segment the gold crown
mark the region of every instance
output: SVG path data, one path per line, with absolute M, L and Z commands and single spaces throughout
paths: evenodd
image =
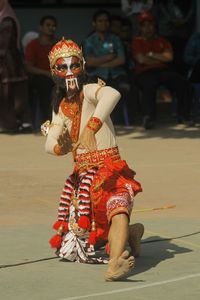
M 49 53 L 48 57 L 50 62 L 50 68 L 53 68 L 58 58 L 65 57 L 75 56 L 79 58 L 82 61 L 84 61 L 82 51 L 76 43 L 75 43 L 71 40 L 65 40 L 63 37 L 62 40 L 56 43 L 53 47 Z

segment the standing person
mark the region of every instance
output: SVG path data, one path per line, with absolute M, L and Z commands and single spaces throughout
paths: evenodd
M 138 18 L 140 25 L 140 36 L 133 39 L 132 46 L 132 52 L 136 62 L 135 71 L 135 80 L 142 92 L 141 100 L 144 114 L 144 129 L 151 129 L 154 125 L 156 118 L 156 98 L 157 88 L 161 85 L 163 85 L 176 95 L 177 101 L 177 122 L 190 121 L 191 107 L 193 96 L 192 87 L 189 81 L 178 73 L 170 70 L 169 63 L 173 61 L 173 50 L 169 41 L 161 36 L 158 35 L 156 31 L 155 22 L 154 18 L 151 13 L 146 12 L 141 14 Z
M 25 113 L 27 113 L 27 122 L 28 120 L 27 87 L 27 77 L 24 66 L 22 56 L 20 52 L 20 30 L 18 21 L 14 12 L 12 8 L 9 4 L 7 0 L 0 0 L 0 103 L 1 107 L 0 114 L 0 132 L 14 133 L 18 133 L 22 127 L 20 128 L 23 122 L 25 117 Z
M 194 122 L 199 121 L 200 98 L 200 32 L 194 32 L 189 39 L 184 50 L 184 60 L 187 66 L 188 70 L 188 78 L 192 85 L 194 90 L 194 101 L 192 111 Z
M 194 32 L 190 37 L 185 47 L 184 52 L 184 60 L 188 68 L 189 73 L 188 76 L 192 83 L 200 83 L 200 32 Z
M 131 21 L 127 18 L 122 18 L 120 36 L 122 43 L 124 47 L 125 55 L 125 63 L 124 67 L 125 67 L 128 79 L 129 87 L 128 99 L 127 103 L 128 109 L 128 113 L 129 119 L 131 124 L 133 124 L 136 117 L 138 106 L 139 98 L 139 94 L 138 89 L 135 84 L 134 75 L 135 62 L 132 55 L 132 48 L 131 50 L 133 35 L 133 30 Z
M 174 59 L 172 63 L 175 71 L 186 77 L 187 77 L 187 67 L 184 62 L 183 55 L 183 51 L 190 36 L 193 32 L 195 28 L 196 20 L 196 0 L 167 0 L 155 0 L 154 9 L 154 14 L 157 21 L 157 25 L 159 34 L 170 42 L 173 48 L 174 54 Z
M 121 0 L 121 7 L 122 11 L 125 15 L 127 17 L 131 20 L 133 27 L 133 36 L 137 36 L 139 32 L 138 23 L 138 22 L 137 18 L 139 14 L 144 12 L 147 11 L 152 11 L 154 3 L 154 0 Z
M 30 76 L 30 90 L 33 98 L 31 101 L 32 103 L 33 121 L 36 132 L 39 127 L 36 120 L 37 118 L 37 103 L 36 99 L 38 99 L 41 122 L 44 122 L 45 120 L 50 118 L 50 111 L 51 95 L 53 86 L 53 82 L 51 76 L 48 59 L 48 54 L 56 40 L 55 36 L 55 32 L 57 25 L 57 21 L 55 17 L 47 15 L 41 18 L 40 23 L 39 32 L 39 36 L 31 41 L 26 47 L 25 52 L 25 58 L 28 72 Z
M 131 46 L 132 34 L 132 24 L 129 20 L 118 15 L 111 15 L 110 26 L 110 31 L 119 37 L 121 42 L 123 46 L 125 58 L 125 62 L 123 66 L 125 73 L 123 80 L 120 85 L 120 90 L 123 95 L 123 98 L 118 105 L 116 109 L 114 109 L 114 113 L 117 113 L 117 108 L 119 117 L 123 110 L 124 121 L 126 128 L 131 128 L 130 125 L 134 123 L 134 111 L 133 103 L 135 99 L 135 94 L 133 94 L 133 64 L 132 55 L 130 51 Z
M 110 32 L 110 19 L 111 17 L 108 11 L 104 10 L 98 10 L 93 17 L 93 24 L 95 29 L 93 33 L 83 41 L 83 49 L 86 62 L 86 70 L 90 76 L 99 77 L 109 85 L 117 89 L 122 95 L 122 101 L 126 101 L 125 100 L 126 96 L 126 88 L 124 88 L 124 83 L 128 83 L 127 82 L 126 72 L 124 67 L 125 61 L 125 55 L 123 46 L 120 38 L 116 35 Z M 122 102 L 115 107 L 115 108 L 111 116 L 113 121 L 115 125 L 121 123 L 123 119 L 122 109 Z
M 140 251 L 140 242 L 144 229 L 143 224 L 136 224 L 129 228 L 128 226 L 133 205 L 133 197 L 142 190 L 140 184 L 133 179 L 135 173 L 130 169 L 125 161 L 121 160 L 117 145 L 113 126 L 109 115 L 120 98 L 119 92 L 99 81 L 99 83 L 88 83 L 84 68 L 84 60 L 81 49 L 72 41 L 63 39 L 54 46 L 49 55 L 50 65 L 53 77 L 56 84 L 55 96 L 53 104 L 53 116 L 51 124 L 45 123 L 41 129 L 46 132 L 47 138 L 45 147 L 47 152 L 59 156 L 65 155 L 72 152 L 75 164 L 73 172 L 66 181 L 61 195 L 58 212 L 58 221 L 52 226 L 58 232 L 50 241 L 52 247 L 57 248 L 57 254 L 61 257 L 68 260 L 89 263 L 105 262 L 90 256 L 91 252 L 98 241 L 109 241 L 110 252 L 110 258 L 105 276 L 105 281 L 113 281 L 128 276 L 129 271 L 134 265 L 134 259 L 125 249 L 128 239 L 135 256 L 138 256 Z

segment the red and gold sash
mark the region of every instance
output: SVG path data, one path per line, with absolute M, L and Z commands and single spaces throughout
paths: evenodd
M 80 126 L 81 120 L 82 106 L 84 95 L 82 90 L 79 95 L 77 97 L 73 102 L 68 101 L 68 99 L 64 98 L 61 103 L 60 106 L 62 111 L 65 116 L 72 120 L 72 125 L 70 135 L 73 143 L 75 143 L 78 141 Z

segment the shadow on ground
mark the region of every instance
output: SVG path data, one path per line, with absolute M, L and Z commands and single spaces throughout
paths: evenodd
M 185 247 L 183 247 L 174 243 L 173 240 L 177 240 L 182 238 L 200 234 L 200 231 L 198 231 L 187 235 L 170 238 L 163 239 L 162 237 L 158 236 L 152 236 L 142 241 L 142 253 L 141 257 L 137 258 L 136 261 L 136 266 L 131 272 L 128 278 L 120 280 L 121 281 L 132 282 L 140 282 L 143 280 L 138 280 L 130 279 L 130 277 L 135 275 L 138 274 L 143 273 L 151 269 L 156 267 L 157 265 L 166 260 L 173 259 L 176 255 L 188 253 L 193 252 L 193 250 Z
M 164 123 L 160 123 L 154 128 L 150 130 L 146 130 L 144 129 L 140 126 L 136 125 L 131 128 L 124 126 L 115 126 L 115 131 L 117 136 L 125 136 L 123 135 L 129 136 L 130 139 L 144 139 L 157 138 L 157 137 L 165 139 L 171 138 L 178 139 L 189 138 L 193 139 L 200 138 L 200 127 L 199 123 L 194 126 L 187 126 L 183 124 Z

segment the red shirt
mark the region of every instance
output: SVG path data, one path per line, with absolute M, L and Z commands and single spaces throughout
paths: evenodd
M 28 44 L 25 51 L 25 59 L 27 62 L 31 62 L 33 65 L 34 66 L 44 70 L 50 70 L 48 55 L 53 45 L 54 44 L 48 45 L 43 45 L 40 43 L 38 38 L 37 38 L 35 39 L 34 39 L 29 43 Z
M 135 37 L 137 38 L 133 39 L 132 46 L 132 54 L 135 55 L 141 53 L 139 54 L 144 54 L 144 55 L 150 52 L 158 53 L 162 53 L 165 50 L 172 50 L 172 47 L 169 41 L 164 38 L 160 37 L 157 37 L 152 39 L 148 39 L 148 40 L 143 37 Z M 136 73 L 140 73 L 149 69 L 164 68 L 168 66 L 166 64 L 161 62 L 156 64 L 150 64 L 152 65 L 146 64 L 140 64 L 136 61 L 135 71 Z

